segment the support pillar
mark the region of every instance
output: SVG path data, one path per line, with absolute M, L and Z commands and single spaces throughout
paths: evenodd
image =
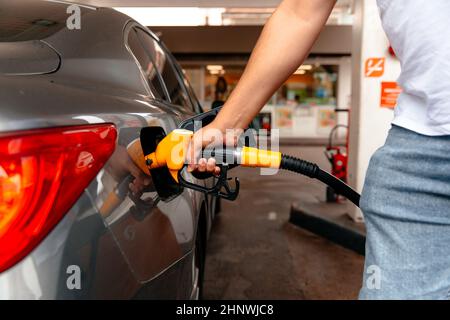
M 376 0 L 356 0 L 355 5 L 355 17 L 353 30 L 352 67 L 353 71 L 352 84 L 352 108 L 350 118 L 349 165 L 349 184 L 361 193 L 370 158 L 377 149 L 384 144 L 393 116 L 393 109 L 381 107 L 382 84 L 389 85 L 396 81 L 400 73 L 400 62 L 389 53 L 389 42 L 383 30 L 377 6 Z M 385 91 L 383 105 L 395 104 L 395 89 L 389 89 Z M 362 221 L 362 215 L 360 210 L 349 204 L 349 215 L 356 221 Z

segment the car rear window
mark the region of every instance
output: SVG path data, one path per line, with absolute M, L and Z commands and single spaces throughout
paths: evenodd
M 171 103 L 188 108 L 192 110 L 193 108 L 190 103 L 189 97 L 182 86 L 175 69 L 170 60 L 169 56 L 156 40 L 140 28 L 137 28 L 136 30 L 141 41 L 148 54 L 154 62 L 155 65 L 161 75 L 168 92 Z
M 134 29 L 132 29 L 129 34 L 128 39 L 128 44 L 132 52 L 138 61 L 145 75 L 151 90 L 155 98 L 164 99 L 165 97 L 165 93 L 163 87 L 163 85 L 159 79 L 158 72 L 152 61 L 145 50 L 140 41 Z
M 46 1 L 26 0 L 0 0 L 0 42 L 11 42 L 35 40 L 42 40 L 54 34 L 66 26 L 66 22 L 70 15 L 66 12 L 67 8 L 70 4 Z

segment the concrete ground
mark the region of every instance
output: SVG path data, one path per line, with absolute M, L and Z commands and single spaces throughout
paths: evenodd
M 363 268 L 363 257 L 288 223 L 291 203 L 301 197 L 312 197 L 324 199 L 325 187 L 319 183 L 308 178 L 283 172 L 273 176 L 261 176 L 259 170 L 253 169 L 238 168 L 230 172 L 241 178 L 241 196 L 234 202 L 222 201 L 222 211 L 215 221 L 208 245 L 205 275 L 204 298 L 209 299 L 356 299 L 360 288 Z M 330 169 L 323 153 L 323 147 L 290 147 L 282 147 L 282 152 L 316 162 L 323 168 Z

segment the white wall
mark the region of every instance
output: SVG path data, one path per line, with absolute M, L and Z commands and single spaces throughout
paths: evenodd
M 350 57 L 344 57 L 340 58 L 339 71 L 338 85 L 337 92 L 338 99 L 337 100 L 337 105 L 338 109 L 346 109 L 351 108 L 352 91 L 352 61 Z M 342 112 L 337 114 L 337 124 L 348 125 L 348 121 L 349 117 L 348 113 Z M 345 130 L 338 130 L 338 136 L 343 139 L 347 133 Z
M 340 59 L 339 68 L 338 89 L 337 87 L 338 93 L 338 99 L 337 103 L 339 109 L 345 109 L 349 107 L 351 103 L 351 97 L 352 75 L 352 61 L 350 57 L 344 57 Z

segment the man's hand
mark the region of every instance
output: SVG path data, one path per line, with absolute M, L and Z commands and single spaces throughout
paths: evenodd
M 244 131 L 242 130 L 230 129 L 228 130 L 217 121 L 213 121 L 210 125 L 206 126 L 195 133 L 189 147 L 188 156 L 187 160 L 189 164 L 188 169 L 189 172 L 196 170 L 200 172 L 209 172 L 218 175 L 220 172 L 220 168 L 216 165 L 216 161 L 214 158 L 206 159 L 202 156 L 202 149 L 207 148 L 221 147 L 225 146 L 231 148 L 236 146 L 239 135 Z

